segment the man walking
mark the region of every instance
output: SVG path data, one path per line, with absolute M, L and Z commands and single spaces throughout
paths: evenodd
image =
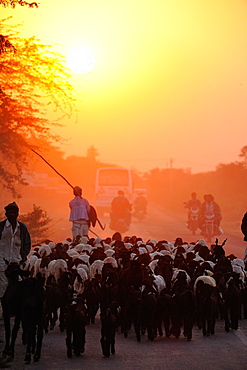
M 29 232 L 25 224 L 17 220 L 19 213 L 19 209 L 18 205 L 14 201 L 5 207 L 5 211 L 6 219 L 0 222 L 0 298 L 2 298 L 6 290 L 8 283 L 8 281 L 5 275 L 5 271 L 8 263 L 15 262 L 21 264 L 26 261 L 31 248 L 31 240 Z
M 75 186 L 73 190 L 74 198 L 74 199 L 69 202 L 70 212 L 70 216 L 69 221 L 73 222 L 72 223 L 72 231 L 73 241 L 78 235 L 83 236 L 87 236 L 88 238 L 89 222 L 90 205 L 86 198 L 82 198 L 82 190 L 79 186 Z

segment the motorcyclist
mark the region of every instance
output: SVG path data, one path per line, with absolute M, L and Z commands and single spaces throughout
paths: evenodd
M 126 220 L 127 225 L 129 228 L 131 221 L 131 214 L 132 206 L 128 200 L 124 195 L 124 192 L 121 190 L 118 191 L 118 196 L 113 199 L 111 205 L 111 211 L 110 215 L 111 219 L 111 225 L 113 226 L 116 219 L 121 218 L 127 219 Z
M 136 199 L 134 201 L 134 206 L 135 212 L 143 211 L 145 215 L 147 212 L 147 200 L 145 196 L 144 197 L 143 193 L 138 193 Z
M 246 212 L 243 217 L 241 223 L 241 230 L 244 236 L 244 239 L 243 240 L 247 242 L 247 212 Z M 246 266 L 247 264 L 247 247 L 246 247 L 244 252 L 244 256 L 243 259 L 245 263 Z
M 198 211 L 198 213 L 201 206 L 201 202 L 198 198 L 197 200 L 197 193 L 193 192 L 191 194 L 191 199 L 189 201 L 185 202 L 184 201 L 185 208 L 189 208 L 188 217 L 187 226 L 190 230 L 190 228 L 191 212 L 196 211 Z
M 241 230 L 244 236 L 244 241 L 247 241 L 247 212 L 246 212 L 243 217 L 241 223 Z
M 199 226 L 202 231 L 202 235 L 204 233 L 205 227 L 205 222 L 206 216 L 213 217 L 214 223 L 214 231 L 215 235 L 219 235 L 223 232 L 220 226 L 220 223 L 222 219 L 221 211 L 219 206 L 214 200 L 214 198 L 212 194 L 208 194 L 204 195 L 204 201 L 201 206 L 199 212 Z

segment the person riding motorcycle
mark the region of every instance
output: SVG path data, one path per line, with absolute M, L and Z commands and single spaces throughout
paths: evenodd
M 222 219 L 222 216 L 220 208 L 218 204 L 214 201 L 214 197 L 210 194 L 206 194 L 205 196 L 204 194 L 204 201 L 201 206 L 199 212 L 199 226 L 202 232 L 203 235 L 205 231 L 205 221 L 207 217 L 212 218 L 213 218 L 214 224 L 214 233 L 215 235 L 219 235 L 223 232 L 220 226 L 220 223 Z
M 120 218 L 124 218 L 126 221 L 127 227 L 129 228 L 131 221 L 131 214 L 132 206 L 126 197 L 124 196 L 124 192 L 121 190 L 118 191 L 118 196 L 113 199 L 111 205 L 111 214 L 110 212 L 111 222 L 110 227 L 114 229 L 114 224 L 116 220 Z
M 191 219 L 192 214 L 196 213 L 197 215 L 201 206 L 201 202 L 198 198 L 197 200 L 197 193 L 193 192 L 191 194 L 191 198 L 189 201 L 185 202 L 184 201 L 185 208 L 189 208 L 187 224 L 187 228 L 190 229 Z
M 134 201 L 134 208 L 136 213 L 140 212 L 140 211 L 144 213 L 145 215 L 147 212 L 147 200 L 143 193 L 138 193 L 138 194 L 135 200 Z

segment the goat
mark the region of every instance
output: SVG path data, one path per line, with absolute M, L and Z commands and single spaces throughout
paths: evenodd
M 87 279 L 84 284 L 84 289 L 85 303 L 87 308 L 86 312 L 87 320 L 88 325 L 91 322 L 93 324 L 95 323 L 95 319 L 97 312 L 99 308 L 100 296 L 100 283 L 99 281 L 96 277 L 92 279 Z
M 68 271 L 68 268 L 67 263 L 65 260 L 61 259 L 56 259 L 58 260 L 52 260 L 48 265 L 47 277 L 53 275 L 55 279 L 55 280 L 57 283 L 60 277 L 61 277 L 63 273 Z
M 235 273 L 231 273 L 230 276 L 224 277 L 225 281 L 225 288 L 222 293 L 223 312 L 223 316 L 225 321 L 225 332 L 229 332 L 231 328 L 237 331 L 238 327 L 238 323 L 241 311 L 241 292 L 239 286 L 239 274 Z M 230 315 L 230 321 L 229 318 L 229 313 Z
M 109 357 L 111 353 L 112 354 L 115 354 L 115 335 L 117 322 L 118 308 L 119 307 L 117 302 L 112 302 L 105 312 L 101 314 L 101 337 L 100 341 L 103 355 L 105 357 Z
M 14 349 L 17 336 L 21 324 L 22 322 L 23 334 L 22 338 L 24 344 L 27 344 L 25 357 L 24 361 L 29 364 L 31 360 L 31 353 L 34 353 L 34 361 L 39 361 L 41 355 L 41 351 L 43 336 L 43 286 L 44 280 L 39 273 L 37 279 L 28 277 L 31 272 L 22 270 L 17 263 L 9 263 L 5 273 L 9 281 L 7 289 L 2 299 L 3 314 L 5 331 L 5 347 L 2 355 L 10 361 L 14 360 Z M 12 333 L 10 327 L 10 321 L 11 316 L 15 317 Z M 23 278 L 23 280 L 19 282 L 19 276 Z
M 215 286 L 209 285 L 211 284 L 205 283 L 202 279 L 198 279 L 196 286 L 196 293 L 197 303 L 198 325 L 199 329 L 202 326 L 203 335 L 206 336 L 213 335 L 215 332 L 215 327 L 216 319 L 218 312 L 218 301 Z M 207 276 L 202 276 L 205 277 Z
M 79 295 L 83 294 L 84 290 L 84 284 L 88 277 L 87 273 L 84 268 L 80 267 L 75 271 L 77 271 L 73 286 L 74 290 L 75 293 Z
M 59 327 L 61 332 L 64 331 L 65 309 L 68 302 L 71 298 L 72 294 L 71 279 L 71 272 L 63 272 L 63 273 L 56 283 L 53 275 L 50 275 L 47 279 L 45 287 L 45 314 L 44 312 L 45 320 L 45 332 L 48 332 L 48 326 L 52 331 L 55 325 L 58 318 L 58 309 L 60 309 L 59 322 Z
M 153 341 L 157 334 L 157 299 L 159 295 L 157 288 L 154 283 L 155 277 L 152 275 L 146 275 L 143 280 L 141 288 L 140 311 L 141 329 L 141 333 L 144 334 L 147 329 L 148 339 Z
M 96 260 L 90 265 L 89 270 L 89 277 L 90 279 L 94 278 L 96 274 L 97 274 L 101 275 L 102 273 L 102 269 L 104 265 L 104 262 L 101 260 Z
M 86 328 L 85 330 L 86 323 L 86 319 L 84 309 L 84 300 L 78 296 L 73 298 L 72 302 L 67 306 L 66 311 L 66 319 L 65 323 L 66 329 L 66 337 L 67 355 L 68 359 L 72 357 L 72 348 L 73 346 L 75 356 L 80 356 L 80 354 L 84 352 L 85 348 L 85 344 Z
M 171 334 L 170 329 L 171 311 L 172 303 L 172 296 L 168 293 L 167 289 L 163 289 L 163 291 L 162 291 L 157 299 L 157 324 L 158 332 L 160 336 L 163 336 L 162 324 L 164 325 L 165 333 L 166 337 L 170 337 Z
M 127 338 L 129 330 L 130 330 L 132 323 L 133 323 L 137 341 L 140 342 L 141 340 L 140 330 L 141 330 L 140 306 L 141 298 L 141 291 L 133 286 L 132 286 L 127 287 L 127 288 L 125 300 L 122 309 L 123 322 L 122 325 L 125 339 L 126 338 Z

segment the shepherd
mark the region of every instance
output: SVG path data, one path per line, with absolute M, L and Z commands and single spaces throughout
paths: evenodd
M 103 226 L 97 216 L 97 213 L 94 207 L 88 203 L 86 199 L 82 198 L 82 189 L 78 186 L 74 186 L 63 176 L 42 156 L 33 149 L 30 149 L 37 155 L 46 163 L 73 189 L 73 193 L 76 197 L 69 203 L 70 209 L 71 207 L 70 220 L 73 222 L 72 231 L 73 238 L 79 235 L 88 237 L 88 232 L 89 230 L 98 237 L 90 228 L 91 224 L 94 228 L 97 221 L 102 230 L 106 228 Z M 83 218 L 80 217 L 83 216 Z M 77 197 L 77 202 L 76 200 Z M 71 206 L 72 203 L 72 208 Z
M 76 237 L 80 235 L 81 237 L 85 236 L 88 237 L 89 223 L 90 204 L 89 203 L 87 199 L 83 198 L 82 197 L 82 190 L 79 186 L 75 186 L 73 189 L 74 199 L 69 202 L 70 212 L 70 216 L 69 221 L 73 222 L 72 223 L 72 233 L 73 239 L 74 241 Z

